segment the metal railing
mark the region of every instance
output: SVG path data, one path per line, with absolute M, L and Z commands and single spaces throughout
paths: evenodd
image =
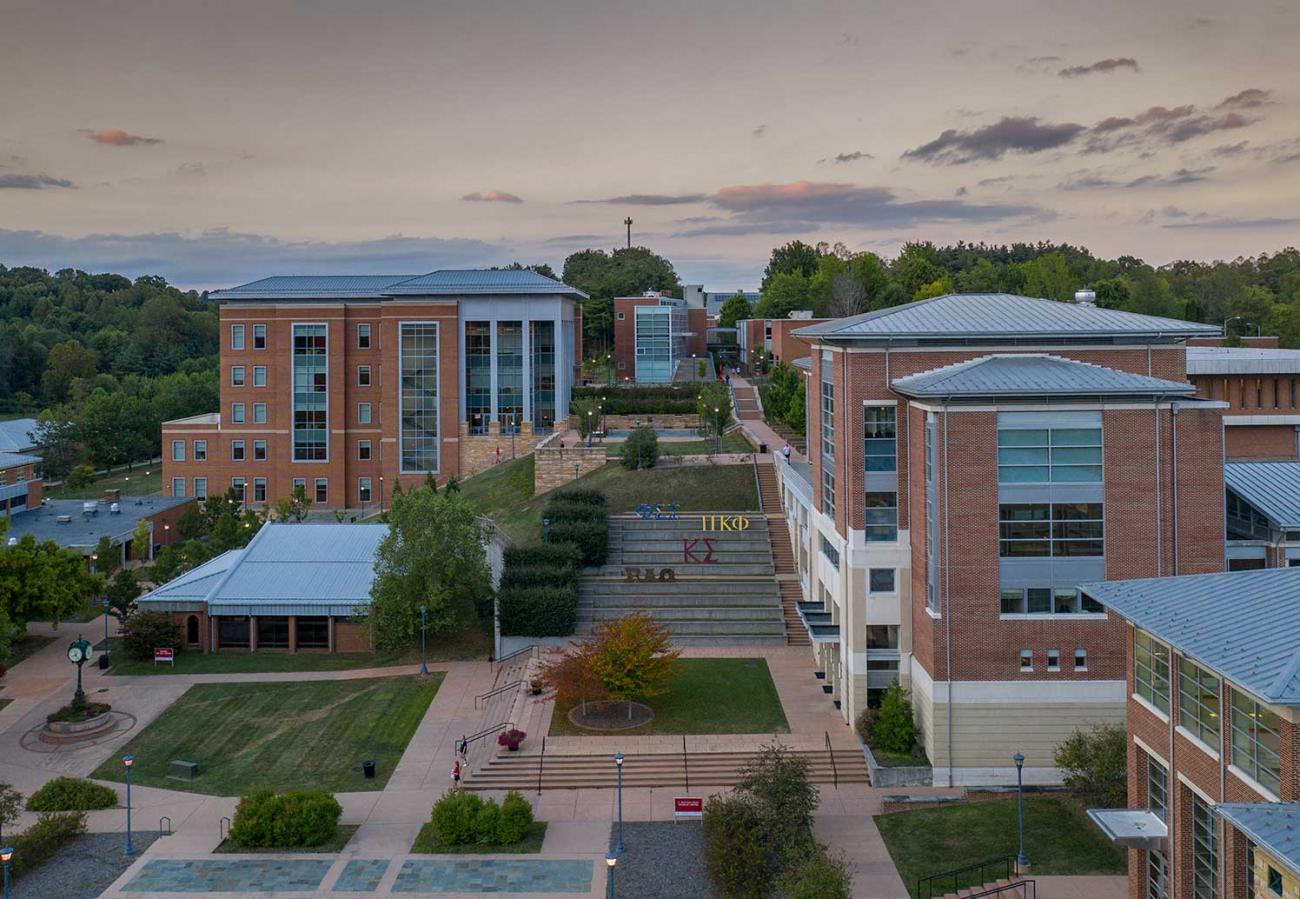
M 160 818 L 158 831 L 160 837 L 164 835 L 170 835 L 172 832 L 172 822 L 169 816 L 164 816 Z
M 537 651 L 538 644 L 530 644 L 524 647 L 495 660 L 495 664 L 500 668 L 501 665 L 518 657 L 526 653 L 531 653 Z
M 222 816 L 219 821 L 219 838 L 224 841 L 228 836 L 231 820 L 229 817 Z
M 918 879 L 916 893 L 917 899 L 932 899 L 936 896 L 943 896 L 963 888 L 977 887 L 998 880 L 1010 880 L 1016 872 L 1014 855 L 1007 855 L 990 859 L 930 875 Z M 992 872 L 995 876 L 989 877 L 987 872 Z
M 1034 880 L 1022 880 L 1011 883 L 992 887 L 987 890 L 967 895 L 966 899 L 1036 899 L 1036 884 Z
M 483 701 L 486 707 L 486 701 L 493 697 L 510 690 L 518 688 L 525 682 L 521 679 L 496 688 L 474 697 L 474 708 L 479 708 L 479 702 Z
M 838 776 L 833 747 L 830 740 L 828 731 L 825 731 L 825 742 L 832 770 L 833 784 L 834 788 L 838 789 Z
M 463 745 L 467 748 L 478 741 L 495 734 L 499 734 L 502 730 L 516 727 L 514 721 L 503 721 L 482 730 L 463 739 Z
M 543 783 L 544 760 L 546 749 L 546 736 L 543 736 L 541 752 L 539 756 L 537 793 L 540 795 L 542 791 Z

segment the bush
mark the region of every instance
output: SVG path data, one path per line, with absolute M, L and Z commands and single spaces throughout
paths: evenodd
M 1065 773 L 1064 784 L 1082 795 L 1089 805 L 1110 808 L 1126 806 L 1127 794 L 1126 732 L 1122 724 L 1098 726 L 1089 731 L 1077 729 L 1056 748 L 1053 762 Z
M 621 464 L 630 471 L 639 468 L 653 468 L 659 458 L 659 450 L 656 433 L 653 428 L 644 426 L 632 429 L 622 446 L 621 455 Z
M 571 587 L 576 579 L 575 569 L 568 567 L 534 565 L 526 566 L 505 567 L 502 573 L 499 589 L 514 587 L 553 587 L 564 588 Z
M 123 625 L 123 645 L 129 657 L 138 661 L 148 661 L 153 659 L 155 647 L 169 647 L 178 651 L 182 643 L 180 629 L 167 612 L 137 612 L 127 618 Z
M 500 809 L 495 800 L 489 799 L 482 803 L 475 813 L 473 821 L 473 842 L 480 845 L 489 846 L 496 843 L 500 814 Z
M 81 722 L 106 713 L 111 709 L 110 705 L 103 703 L 96 703 L 88 702 L 83 696 L 62 707 L 56 711 L 47 715 L 47 723 L 60 722 Z
M 548 527 L 544 538 L 546 543 L 570 543 L 576 545 L 584 564 L 590 566 L 602 565 L 606 561 L 608 550 L 608 537 L 606 521 L 584 521 L 554 522 Z
M 60 848 L 86 832 L 86 812 L 49 812 L 41 814 L 36 823 L 7 843 L 14 849 L 11 874 L 15 877 L 21 876 L 25 871 L 38 866 L 51 858 Z
M 657 386 L 643 385 L 624 387 L 575 387 L 572 392 L 571 407 L 574 401 L 591 401 L 607 415 L 689 414 L 694 412 L 699 386 L 693 383 L 669 386 Z
M 63 776 L 49 781 L 33 793 L 27 801 L 26 808 L 30 811 L 44 812 L 97 810 L 116 806 L 118 801 L 117 793 L 111 788 L 82 778 Z
M 855 720 L 855 729 L 862 742 L 870 746 L 874 744 L 874 730 L 877 710 L 869 706 L 862 710 Z
M 512 546 L 505 550 L 503 560 L 506 569 L 516 566 L 569 566 L 575 571 L 581 568 L 582 562 L 581 554 L 577 547 L 571 544 L 557 543 L 555 544 L 536 544 L 524 546 Z
M 767 895 L 771 881 L 768 869 L 758 813 L 748 801 L 738 796 L 712 796 L 705 805 L 703 820 L 706 864 L 712 882 L 724 899 L 760 899 Z
M 918 733 L 914 719 L 912 705 L 908 696 L 896 680 L 886 691 L 876 714 L 873 732 L 874 740 L 873 746 L 887 752 L 906 754 L 912 752 L 917 739 Z
M 534 819 L 532 807 L 518 791 L 510 791 L 503 800 L 497 822 L 496 844 L 501 845 L 512 845 L 521 842 L 526 835 Z
M 605 507 L 583 503 L 563 502 L 549 504 L 544 511 L 543 516 L 550 520 L 551 524 L 576 521 L 583 522 L 595 521 L 604 524 L 607 518 Z
M 607 498 L 602 491 L 592 488 L 567 487 L 555 491 L 551 495 L 548 505 L 562 503 L 591 505 L 603 508 L 607 506 Z
M 446 845 L 461 845 L 477 842 L 475 825 L 484 802 L 478 795 L 465 791 L 446 793 L 436 801 L 432 809 L 431 824 L 438 841 Z
M 334 836 L 342 810 L 334 796 L 325 790 L 293 791 L 277 794 L 268 789 L 251 791 L 240 800 L 229 833 L 231 842 L 241 847 L 292 848 L 317 846 L 327 842 Z
M 807 855 L 800 864 L 783 874 L 777 884 L 777 894 L 784 899 L 851 899 L 852 879 L 842 858 L 831 857 L 824 846 L 817 846 L 815 850 Z
M 541 637 L 546 636 L 567 636 L 572 634 L 576 625 L 577 595 L 574 587 L 513 586 L 498 590 L 498 603 L 501 633 L 508 635 Z

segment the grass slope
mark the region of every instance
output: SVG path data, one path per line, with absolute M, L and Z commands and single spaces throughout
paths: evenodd
M 789 733 L 789 725 L 765 660 L 758 658 L 734 659 L 681 659 L 678 674 L 669 693 L 644 700 L 654 710 L 654 718 L 646 725 L 619 731 L 618 735 L 749 734 Z M 549 735 L 603 735 L 607 732 L 586 730 L 573 725 L 567 718 L 568 708 L 557 708 L 551 722 Z
M 96 770 L 92 777 L 114 781 L 125 780 L 120 755 L 135 755 L 133 783 L 179 790 L 235 797 L 260 786 L 279 790 L 316 788 L 332 791 L 380 790 L 384 787 L 444 677 L 437 672 L 424 680 L 416 676 L 291 683 L 207 684 L 193 686 L 138 735 Z M 175 758 L 199 763 L 199 776 L 191 781 L 167 779 L 168 763 Z M 376 760 L 377 776 L 367 781 L 356 768 L 366 759 Z
M 67 486 L 63 486 L 45 491 L 45 496 L 54 499 L 88 499 L 101 497 L 106 489 L 121 489 L 123 496 L 144 496 L 162 494 L 162 465 L 160 461 L 151 463 L 138 463 L 134 471 L 120 469 L 96 480 L 88 487 L 76 489 Z

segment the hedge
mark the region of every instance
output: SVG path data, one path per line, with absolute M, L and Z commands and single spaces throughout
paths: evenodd
M 557 543 L 507 547 L 504 553 L 503 560 L 506 570 L 516 566 L 524 567 L 533 566 L 560 567 L 567 566 L 577 571 L 583 565 L 580 550 L 572 544 Z
M 563 502 L 549 504 L 545 509 L 543 515 L 545 519 L 549 519 L 551 523 L 577 521 L 591 521 L 605 523 L 607 516 L 607 512 L 603 507 L 584 503 Z
M 47 782 L 28 798 L 26 808 L 30 811 L 44 812 L 97 810 L 116 806 L 118 801 L 117 793 L 110 787 L 82 778 L 63 776 Z
M 507 846 L 517 844 L 524 839 L 533 820 L 533 809 L 520 793 L 511 790 L 499 807 L 494 799 L 485 800 L 473 793 L 461 791 L 445 794 L 433 806 L 430 823 L 437 839 L 445 845 L 460 845 Z
M 607 507 L 607 498 L 603 492 L 593 488 L 568 487 L 554 491 L 548 499 L 548 505 L 565 503 L 566 504 L 580 504 L 603 507 Z
M 498 588 L 541 586 L 567 588 L 573 586 L 576 576 L 576 569 L 567 565 L 556 566 L 544 565 L 531 565 L 527 566 L 508 566 L 504 568 Z
M 599 521 L 581 521 L 553 522 L 546 530 L 544 540 L 548 543 L 571 543 L 578 547 L 583 563 L 588 566 L 599 566 L 605 563 L 608 552 L 608 533 L 606 523 L 603 519 Z
M 535 586 L 512 586 L 501 588 L 498 592 L 498 603 L 501 633 L 506 635 L 539 637 L 572 635 L 576 625 L 577 595 L 575 587 Z
M 596 400 L 606 415 L 694 414 L 699 385 L 691 384 L 678 387 L 664 386 L 649 386 L 598 388 L 573 388 L 572 400 Z
M 86 832 L 86 812 L 49 812 L 41 814 L 36 823 L 27 828 L 24 832 L 5 841 L 14 851 L 12 862 L 12 874 L 15 878 L 49 860 L 62 847 Z
M 139 611 L 127 617 L 123 627 L 123 639 L 124 647 L 129 657 L 138 661 L 147 661 L 154 658 L 154 649 L 158 647 L 169 647 L 179 651 L 181 644 L 181 636 L 179 627 L 166 612 Z
M 333 795 L 323 790 L 293 791 L 277 794 L 268 789 L 253 791 L 241 798 L 229 831 L 230 841 L 240 847 L 289 848 L 311 847 L 324 844 L 334 837 L 342 808 Z

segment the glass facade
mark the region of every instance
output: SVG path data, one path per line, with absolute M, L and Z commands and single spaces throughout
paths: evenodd
M 1103 503 L 1032 503 L 1028 504 L 1001 504 L 1000 509 L 1000 553 L 1002 557 L 1036 558 L 1053 557 L 1100 557 L 1104 555 L 1104 528 Z
M 1193 794 L 1191 798 L 1192 814 L 1192 899 L 1218 899 L 1218 851 L 1213 808 L 1198 796 Z
M 866 515 L 866 541 L 871 542 L 892 542 L 898 539 L 898 504 L 896 492 L 868 492 L 865 497 Z
M 530 323 L 532 418 L 535 433 L 549 433 L 554 430 L 556 397 L 556 370 L 555 323 L 550 321 L 534 321 Z
M 896 408 L 892 406 L 865 406 L 864 411 L 864 449 L 865 469 L 869 472 L 892 472 L 897 470 Z
M 1198 739 L 1217 750 L 1219 746 L 1220 726 L 1219 678 L 1182 657 L 1179 661 L 1179 724 Z
M 399 445 L 401 471 L 409 473 L 437 472 L 439 468 L 439 433 L 438 324 L 433 322 L 403 322 L 399 324 L 400 380 L 399 412 L 400 422 Z
M 295 324 L 293 331 L 293 461 L 326 461 L 328 457 L 328 421 L 327 328 L 325 324 Z
M 1281 796 L 1281 721 L 1279 717 L 1248 696 L 1234 689 L 1231 693 L 1232 764 L 1277 796 Z
M 473 321 L 465 324 L 465 379 L 466 417 L 469 435 L 487 434 L 491 413 L 492 398 L 491 381 L 492 356 L 491 345 L 491 322 Z
M 1141 631 L 1136 631 L 1134 637 L 1135 690 L 1137 694 L 1157 709 L 1167 714 L 1170 706 L 1170 660 L 1168 648 L 1157 642 Z
M 502 434 L 518 433 L 524 410 L 523 369 L 523 324 L 519 321 L 497 322 L 497 416 Z
M 658 305 L 634 307 L 635 325 L 635 377 L 637 382 L 648 383 L 671 383 L 679 359 L 686 355 L 687 310 L 680 300 Z
M 1102 445 L 1100 428 L 1021 428 L 1017 429 L 998 429 L 998 460 L 999 482 L 1005 484 L 1036 483 L 1100 483 L 1102 479 Z

